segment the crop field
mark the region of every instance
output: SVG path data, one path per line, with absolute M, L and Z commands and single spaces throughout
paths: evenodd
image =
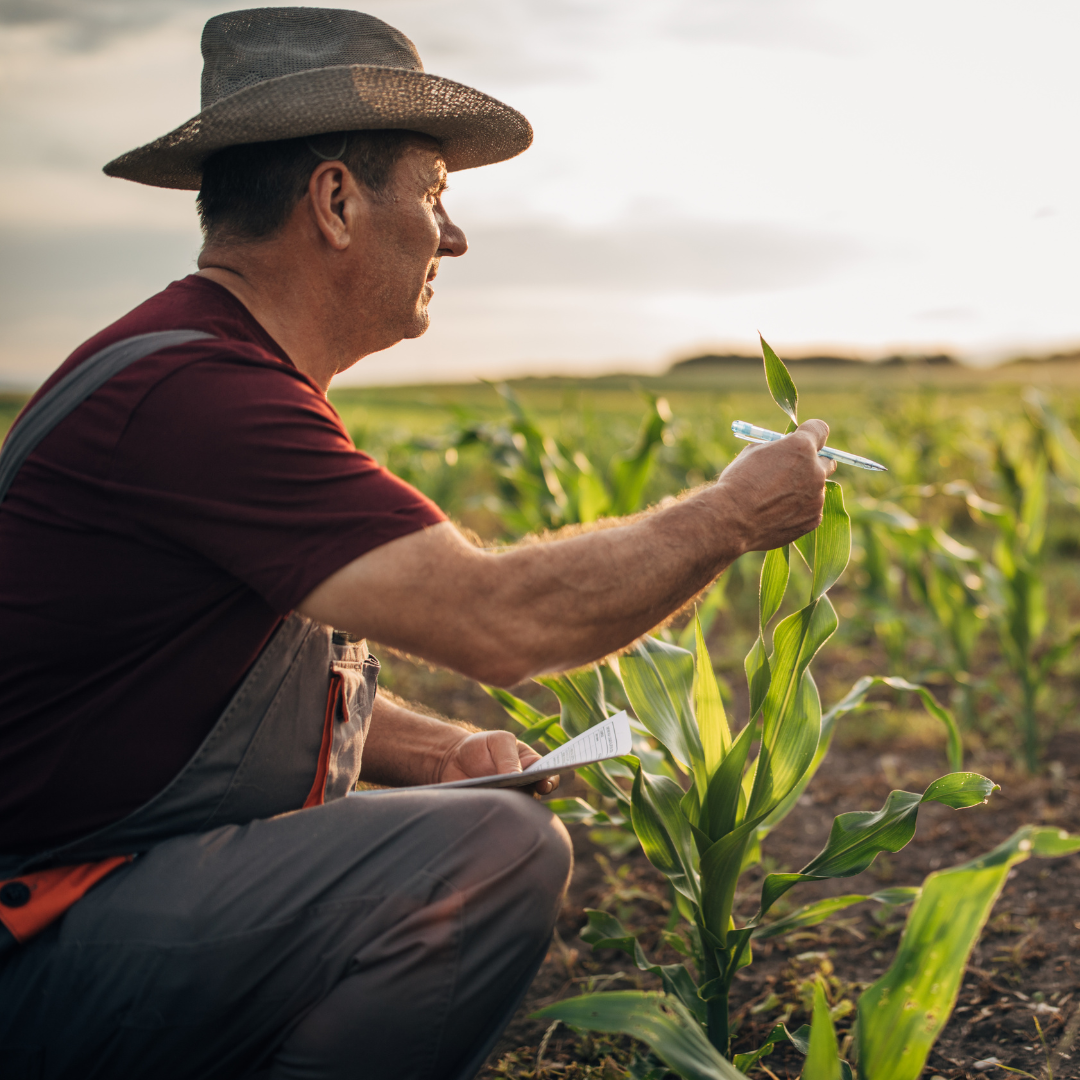
M 743 558 L 696 604 L 638 648 L 599 669 L 518 689 L 498 703 L 468 681 L 388 656 L 387 685 L 457 718 L 506 727 L 551 746 L 617 708 L 629 706 L 639 723 L 634 759 L 565 778 L 556 808 L 570 825 L 579 859 L 557 938 L 529 996 L 485 1069 L 484 1077 L 840 1077 L 852 1070 L 866 1077 L 1080 1076 L 1076 893 L 1080 882 L 1080 748 L 1076 640 L 1080 619 L 1080 383 L 1075 365 L 1030 365 L 981 375 L 956 369 L 833 370 L 792 364 L 800 416 L 828 419 L 832 444 L 888 464 L 884 475 L 840 467 L 835 499 L 814 547 Z M 433 387 L 338 392 L 334 400 L 358 443 L 429 494 L 488 544 L 644 509 L 714 476 L 742 447 L 729 433 L 734 418 L 784 429 L 761 370 L 716 368 L 662 379 L 528 380 L 508 386 Z M 788 686 L 786 698 L 760 683 L 763 658 L 773 687 Z
M 480 1076 L 559 1080 L 787 1078 L 1080 1077 L 1080 558 L 1080 363 L 1026 364 L 983 373 L 913 364 L 884 368 L 768 367 L 708 366 L 668 376 L 339 390 L 331 396 L 356 444 L 429 495 L 482 543 L 496 545 L 642 511 L 714 477 L 743 446 L 729 432 L 736 418 L 783 431 L 793 413 L 830 422 L 830 444 L 887 464 L 886 474 L 839 467 L 820 530 L 786 550 L 744 556 L 692 605 L 625 654 L 596 667 L 497 693 L 377 647 L 385 687 L 454 719 L 506 728 L 547 749 L 624 707 L 634 716 L 634 755 L 567 775 L 551 804 L 573 834 L 577 864 L 553 945 L 526 999 Z M 16 415 L 20 398 L 0 398 L 0 429 Z

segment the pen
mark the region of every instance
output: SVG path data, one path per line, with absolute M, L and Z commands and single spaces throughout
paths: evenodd
M 785 437 L 780 433 L 759 427 L 743 421 L 734 421 L 730 427 L 735 437 L 748 442 L 773 442 Z M 869 459 L 857 455 L 824 446 L 817 455 L 842 463 L 872 471 L 888 471 L 886 467 Z

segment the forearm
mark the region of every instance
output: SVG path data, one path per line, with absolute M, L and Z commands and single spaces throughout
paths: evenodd
M 397 787 L 439 782 L 444 762 L 452 755 L 454 748 L 471 734 L 468 728 L 422 715 L 408 708 L 407 704 L 381 689 L 376 696 L 363 753 L 361 779 L 366 782 Z
M 744 550 L 736 531 L 727 527 L 719 500 L 692 494 L 681 502 L 626 524 L 547 543 L 523 545 L 501 554 L 488 554 L 476 567 L 472 587 L 486 599 L 473 608 L 476 659 L 488 658 L 487 681 L 505 686 L 537 674 L 580 666 L 620 649 L 661 622 L 714 579 Z
M 724 503 L 713 489 L 626 524 L 541 543 L 527 543 L 499 552 L 474 548 L 450 524 L 428 530 L 424 537 L 408 537 L 369 554 L 328 583 L 323 604 L 313 603 L 311 615 L 327 610 L 335 624 L 493 685 L 512 685 L 534 675 L 584 665 L 622 647 L 653 627 L 706 585 L 743 551 L 738 531 L 727 524 Z M 394 562 L 405 548 L 411 551 L 408 574 L 394 573 Z M 362 626 L 347 623 L 350 593 L 361 612 Z
M 825 477 L 833 466 L 816 455 L 827 434 L 826 426 L 812 420 L 799 432 L 772 444 L 745 450 L 717 481 L 668 506 L 616 526 L 496 552 L 475 548 L 448 522 L 396 540 L 367 553 L 326 580 L 301 604 L 300 610 L 318 620 L 401 649 L 484 682 L 507 687 L 536 674 L 584 665 L 628 645 L 683 605 L 744 551 L 780 547 L 815 527 L 820 519 Z

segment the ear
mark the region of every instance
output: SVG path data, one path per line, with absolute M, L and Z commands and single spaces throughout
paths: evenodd
M 367 202 L 367 194 L 359 187 L 349 171 L 340 161 L 321 163 L 312 173 L 308 186 L 309 202 L 315 225 L 332 249 L 342 251 L 348 249 Z

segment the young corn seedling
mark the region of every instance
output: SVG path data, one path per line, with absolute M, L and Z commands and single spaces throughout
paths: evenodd
M 990 529 L 994 538 L 990 558 L 982 563 L 981 571 L 1005 662 L 1020 688 L 1021 704 L 1018 721 L 1023 761 L 1030 772 L 1039 766 L 1042 735 L 1037 699 L 1051 670 L 1071 650 L 1080 634 L 1080 627 L 1061 635 L 1054 641 L 1046 631 L 1048 623 L 1046 596 L 1046 534 L 1052 480 L 1073 481 L 1080 477 L 1080 458 L 1076 441 L 1062 422 L 1035 397 L 1028 397 L 1025 438 L 1011 430 L 994 442 L 995 469 L 1004 497 L 1001 505 L 984 499 L 965 481 L 944 486 L 945 493 L 964 497 L 973 521 Z
M 648 403 L 635 444 L 613 456 L 607 470 L 596 468 L 581 447 L 546 435 L 507 385 L 496 387 L 510 414 L 506 425 L 463 425 L 452 444 L 455 451 L 477 443 L 488 447 L 495 467 L 498 512 L 511 537 L 574 523 L 589 523 L 605 516 L 623 516 L 641 509 L 660 448 L 669 440 L 672 416 L 666 399 L 646 394 Z
M 759 591 L 758 636 L 744 663 L 751 701 L 748 722 L 737 735 L 730 730 L 700 627 L 694 652 L 648 637 L 609 667 L 644 730 L 663 752 L 588 767 L 579 773 L 629 820 L 649 861 L 670 881 L 685 927 L 684 950 L 692 964 L 653 965 L 633 935 L 608 913 L 592 911 L 583 937 L 597 947 L 624 949 L 641 969 L 659 975 L 667 995 L 662 999 L 606 992 L 552 1005 L 543 1015 L 578 1026 L 630 1032 L 648 1043 L 674 1070 L 687 1077 L 740 1075 L 783 1038 L 807 1048 L 803 1037 L 779 1024 L 762 1047 L 730 1058 L 729 992 L 736 973 L 752 961 L 751 940 L 775 932 L 764 920 L 775 903 L 798 883 L 859 874 L 883 851 L 897 852 L 913 838 L 919 806 L 933 800 L 958 809 L 984 802 L 997 785 L 981 775 L 956 771 L 935 781 L 920 794 L 894 790 L 879 811 L 846 813 L 836 818 L 826 847 L 798 873 L 766 875 L 754 917 L 738 926 L 733 909 L 737 884 L 744 868 L 759 860 L 761 839 L 793 808 L 826 753 L 838 718 L 861 704 L 870 688 L 879 682 L 918 693 L 949 732 L 950 759 L 959 765 L 962 749 L 956 724 L 924 688 L 898 679 L 866 678 L 824 716 L 809 663 L 838 626 L 827 592 L 846 568 L 850 550 L 850 527 L 840 486 L 829 481 L 821 526 L 793 545 L 811 576 L 807 604 L 779 621 L 765 643 L 788 589 L 791 549 L 769 551 L 763 563 Z M 540 738 L 553 746 L 608 717 L 604 677 L 596 667 L 539 680 L 554 691 L 562 705 L 559 716 L 543 716 L 505 691 L 492 692 L 526 728 L 521 738 Z M 797 394 L 786 368 L 763 341 L 766 373 L 773 397 L 795 425 Z M 859 894 L 809 905 L 784 920 L 784 929 L 813 924 L 866 897 Z M 915 890 L 894 891 L 872 897 L 892 904 L 912 899 Z M 564 799 L 557 809 L 580 815 L 590 809 Z M 629 793 L 619 779 L 632 780 Z
M 859 502 L 853 515 L 862 532 L 868 599 L 879 620 L 896 633 L 900 654 L 912 630 L 897 609 L 900 601 L 898 586 L 891 589 L 885 570 L 888 565 L 901 567 L 911 599 L 932 619 L 933 665 L 954 679 L 965 727 L 975 727 L 974 682 L 971 675 L 972 657 L 981 634 L 988 624 L 989 609 L 985 602 L 981 553 L 960 543 L 940 528 L 921 523 L 896 505 L 864 498 Z M 900 667 L 908 662 L 906 656 L 890 655 L 891 667 Z M 887 634 L 881 634 L 888 646 L 894 644 Z

